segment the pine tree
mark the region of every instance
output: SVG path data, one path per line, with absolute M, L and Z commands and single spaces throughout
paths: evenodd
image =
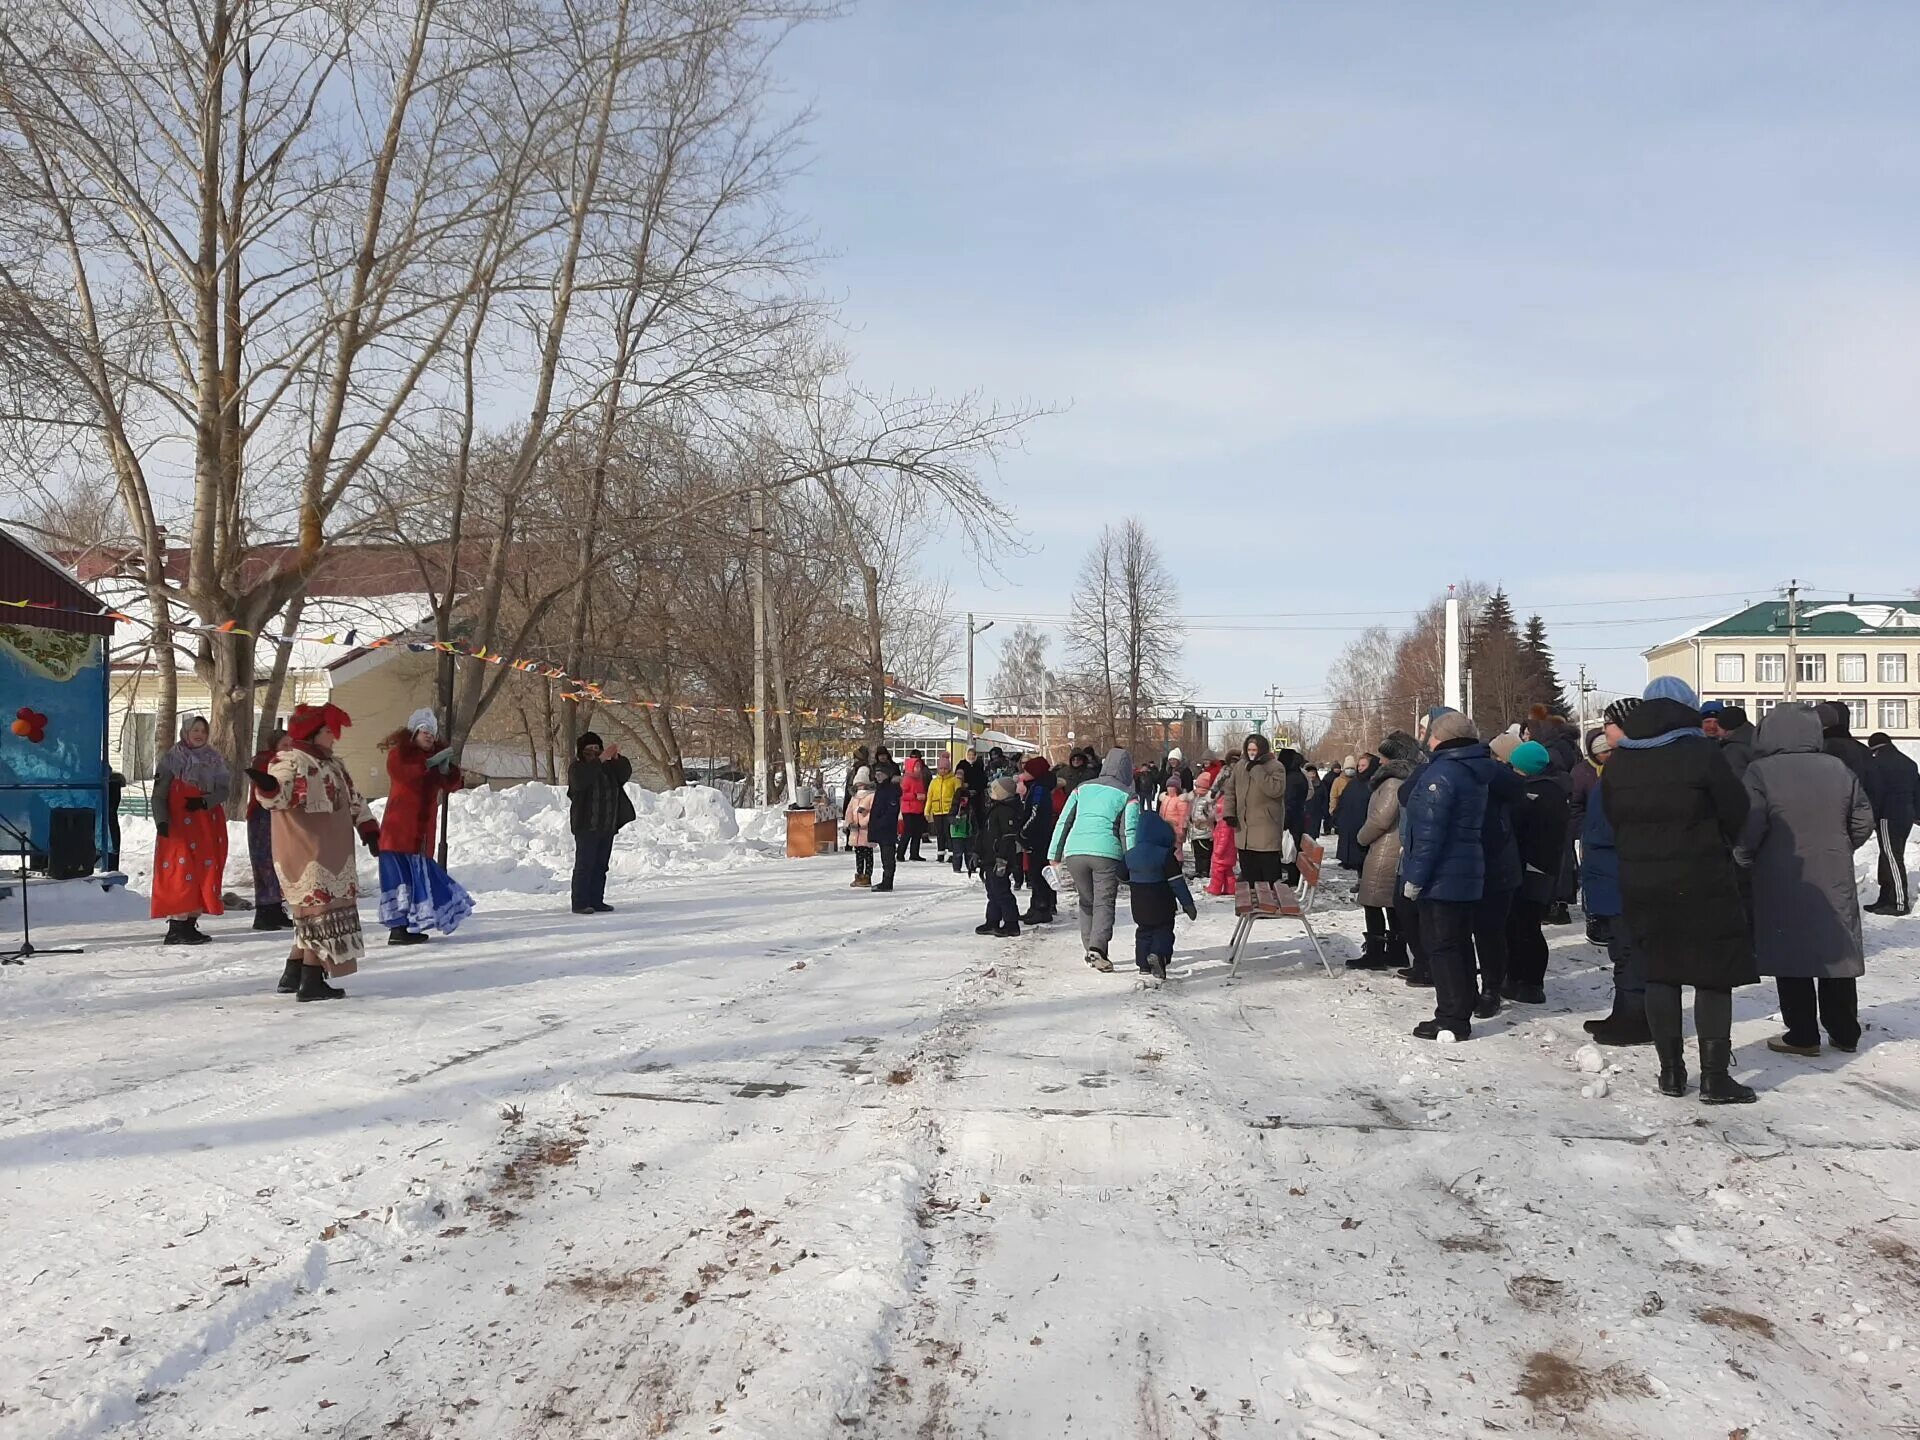
M 1472 677 L 1473 719 L 1483 735 L 1494 735 L 1514 721 L 1524 718 L 1534 698 L 1533 666 L 1524 652 L 1508 595 L 1499 588 L 1487 601 L 1473 627 L 1465 661 Z
M 1536 613 L 1529 618 L 1520 642 L 1521 651 L 1527 665 L 1531 692 L 1529 704 L 1543 704 L 1555 714 L 1571 714 L 1548 639 L 1543 619 Z

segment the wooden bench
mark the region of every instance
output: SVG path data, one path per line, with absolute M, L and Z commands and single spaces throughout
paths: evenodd
M 1324 847 L 1315 839 L 1303 837 L 1297 861 L 1302 884 L 1297 895 L 1292 887 L 1282 884 L 1275 885 L 1282 901 L 1279 914 L 1263 914 L 1256 910 L 1240 916 L 1231 942 L 1229 980 L 1236 977 L 1239 964 L 1255 923 L 1262 920 L 1288 919 L 1300 922 L 1329 978 L 1334 973 L 1311 922 L 1311 911 L 1320 883 L 1324 858 Z

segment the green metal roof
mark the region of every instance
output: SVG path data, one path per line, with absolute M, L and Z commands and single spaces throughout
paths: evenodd
M 1920 599 L 1800 603 L 1797 633 L 1804 636 L 1896 635 L 1920 640 Z M 1769 600 L 1755 605 L 1691 633 L 1699 637 L 1783 637 L 1788 632 L 1787 607 L 1785 600 Z

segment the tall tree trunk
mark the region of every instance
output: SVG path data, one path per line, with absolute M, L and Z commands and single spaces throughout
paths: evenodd
M 884 729 L 887 701 L 882 627 L 883 623 L 879 595 L 879 575 L 876 567 L 863 561 L 861 565 L 866 616 L 867 646 L 866 666 L 868 683 L 866 741 L 869 747 L 878 747 L 884 743 Z
M 752 733 L 755 806 L 764 806 L 770 802 L 770 758 L 768 752 L 766 647 L 765 540 L 764 493 L 756 488 L 750 495 L 749 569 L 753 648 Z
M 798 754 L 783 654 L 783 638 L 774 617 L 769 600 L 768 623 L 774 702 L 778 714 L 785 776 L 785 800 L 791 804 L 797 792 L 798 774 Z
M 292 648 L 291 644 L 278 645 L 269 677 L 261 698 L 254 745 L 255 752 L 265 748 L 276 723 L 289 666 Z M 304 593 L 295 596 L 288 604 L 282 624 L 283 633 L 292 633 L 298 629 L 306 598 Z
M 245 778 L 243 768 L 253 752 L 247 748 L 253 737 L 255 670 L 255 643 L 253 637 L 237 630 L 211 633 L 206 638 L 209 652 L 197 668 L 209 686 L 210 744 L 227 758 L 233 777 L 226 800 L 230 808 L 244 795 Z

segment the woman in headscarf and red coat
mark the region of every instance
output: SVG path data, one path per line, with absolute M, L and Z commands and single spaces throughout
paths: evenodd
M 170 921 L 163 944 L 203 944 L 212 939 L 196 926 L 200 914 L 224 914 L 222 887 L 229 846 L 224 804 L 231 778 L 225 757 L 209 743 L 209 724 L 203 716 L 190 716 L 182 728 L 180 740 L 166 751 L 156 767 L 152 801 L 156 835 L 154 870 L 151 888 L 151 916 Z
M 441 742 L 434 712 L 424 707 L 411 714 L 406 727 L 383 741 L 390 789 L 379 833 L 380 921 L 389 927 L 389 945 L 425 944 L 429 928 L 450 935 L 473 910 L 472 898 L 434 858 L 438 813 L 442 795 L 462 789 L 468 778 L 451 765 L 451 750 Z
M 248 770 L 261 804 L 273 815 L 272 856 L 294 927 L 293 946 L 278 988 L 302 1001 L 340 998 L 346 993 L 326 981 L 354 973 L 366 952 L 357 907 L 359 893 L 355 837 L 376 853 L 380 829 L 344 763 L 332 753 L 340 735 L 352 722 L 345 711 L 330 703 L 321 706 L 299 705 L 288 722 L 289 740 L 264 771 Z

